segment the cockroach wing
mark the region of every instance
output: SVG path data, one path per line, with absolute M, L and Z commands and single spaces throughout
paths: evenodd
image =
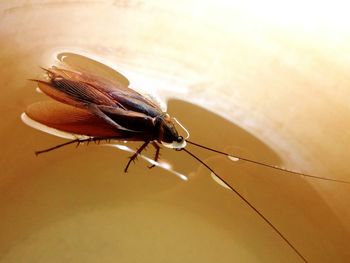
M 80 82 L 85 83 L 102 93 L 111 98 L 116 102 L 122 105 L 126 109 L 143 113 L 153 117 L 157 116 L 163 112 L 162 107 L 150 96 L 141 94 L 127 86 L 121 83 L 116 80 L 110 80 L 84 72 L 82 72 L 73 76 L 74 80 Z
M 86 107 L 86 105 L 91 104 L 120 107 L 132 111 L 140 112 L 152 117 L 159 116 L 162 112 L 161 108 L 156 103 L 132 89 L 125 86 L 122 83 L 112 82 L 103 78 L 86 73 L 76 72 L 63 69 L 53 68 L 47 70 L 50 82 L 39 81 L 39 87 L 43 92 L 57 100 L 78 107 Z
M 28 117 L 49 127 L 62 131 L 75 134 L 96 137 L 123 138 L 122 133 L 112 127 L 107 123 L 92 113 L 87 110 L 78 108 L 64 104 L 52 101 L 43 101 L 29 105 L 25 113 L 29 116 Z
M 54 82 L 37 81 L 39 89 L 49 96 L 56 100 L 66 104 L 71 105 L 76 107 L 85 108 L 87 104 L 96 103 L 94 104 L 111 105 L 115 105 L 115 103 L 112 99 L 96 89 L 92 88 L 86 84 L 82 82 L 76 82 L 69 79 L 63 78 Z
M 157 95 L 153 93 L 148 93 L 144 91 L 141 92 L 141 93 L 143 96 L 154 104 L 156 108 L 160 109 L 160 111 L 165 112 L 167 112 L 167 103 Z
M 166 112 L 167 108 L 166 103 L 162 102 L 155 94 L 147 93 L 144 89 L 141 93 L 140 90 L 135 90 L 129 87 L 130 83 L 128 79 L 119 72 L 113 69 L 108 68 L 113 71 L 116 76 L 112 78 L 107 79 L 87 72 L 83 70 L 75 71 L 76 73 L 80 74 L 81 78 L 88 80 L 93 85 L 95 84 L 100 85 L 105 88 L 107 93 L 112 92 L 112 96 L 119 93 L 115 90 L 122 90 L 124 95 L 126 95 L 130 98 L 132 98 L 147 104 L 149 106 L 155 108 L 159 111 Z M 71 72 L 64 69 L 59 69 L 72 77 Z
M 158 108 L 158 104 L 153 101 L 150 97 L 139 93 L 135 90 L 129 87 L 129 82 L 125 83 L 126 82 L 121 82 L 117 79 L 108 79 L 82 71 L 72 71 L 55 67 L 47 71 L 54 73 L 56 76 L 60 76 L 73 81 L 87 84 L 91 87 L 103 93 L 108 96 L 115 98 L 118 100 L 119 96 L 131 98 L 147 104 L 153 107 Z

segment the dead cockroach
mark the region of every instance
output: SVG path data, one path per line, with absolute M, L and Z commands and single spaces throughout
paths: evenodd
M 144 142 L 141 146 L 129 159 L 124 171 L 128 170 L 130 164 L 150 143 L 155 149 L 154 162 L 159 160 L 160 145 L 180 151 L 184 151 L 207 168 L 252 209 L 275 231 L 304 262 L 308 261 L 291 242 L 256 208 L 246 198 L 230 185 L 202 160 L 185 148 L 187 143 L 222 155 L 289 173 L 317 179 L 348 183 L 344 181 L 314 176 L 289 170 L 216 150 L 191 141 L 179 134 L 175 126 L 177 123 L 186 131 L 184 127 L 174 118 L 170 117 L 156 102 L 128 87 L 129 83 L 126 78 L 122 81 L 109 80 L 89 73 L 53 67 L 45 70 L 48 77 L 48 81 L 36 80 L 40 90 L 57 101 L 38 102 L 29 106 L 25 112 L 25 116 L 47 126 L 61 131 L 84 136 L 42 151 L 37 151 L 36 154 L 45 153 L 72 143 L 99 142 L 103 140 L 138 141 Z

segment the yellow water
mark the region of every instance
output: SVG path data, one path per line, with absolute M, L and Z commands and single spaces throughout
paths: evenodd
M 5 69 L 4 82 L 0 103 L 3 114 L 1 125 L 2 150 L 0 186 L 0 262 L 214 262 L 301 262 L 297 255 L 249 208 L 231 192 L 211 180 L 210 173 L 184 153 L 163 149 L 161 158 L 171 164 L 174 170 L 189 176 L 189 181 L 185 182 L 160 168 L 146 169 L 148 164 L 141 160 L 131 166 L 127 176 L 122 172 L 129 154 L 112 148 L 92 145 L 79 147 L 69 146 L 38 157 L 34 156 L 34 151 L 60 143 L 64 140 L 27 127 L 20 120 L 20 115 L 30 103 L 47 98 L 35 92 L 35 84 L 25 79 L 40 76 L 40 68 L 19 67 L 11 63 L 13 57 L 2 59 L 1 63 L 8 65 Z M 346 251 L 338 244 L 348 236 L 338 219 L 305 179 L 258 167 L 240 161 L 236 162 L 189 146 L 188 148 L 206 161 L 233 186 L 250 200 L 301 252 L 311 262 L 329 261 L 339 255 L 340 260 L 346 257 Z M 193 141 L 222 150 L 226 150 L 275 165 L 282 165 L 281 160 L 269 147 L 246 131 L 206 109 L 180 100 L 169 100 L 168 112 L 180 120 L 190 132 Z M 101 64 L 92 64 L 99 74 L 104 74 L 106 68 Z M 150 147 L 145 155 L 154 156 Z M 74 62 L 74 54 L 68 57 Z M 130 145 L 136 148 L 137 142 Z

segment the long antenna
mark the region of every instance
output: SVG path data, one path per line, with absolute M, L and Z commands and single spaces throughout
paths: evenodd
M 316 176 L 287 169 L 272 165 L 257 161 L 249 159 L 236 155 L 234 155 L 224 152 L 211 148 L 201 145 L 197 143 L 186 140 L 186 142 L 193 145 L 210 151 L 224 155 L 230 157 L 236 158 L 240 160 L 270 168 L 281 171 L 289 173 L 303 176 L 315 179 L 323 180 L 341 183 L 350 184 L 350 182 L 344 180 L 340 180 L 322 177 Z
M 224 182 L 227 187 L 231 190 L 242 200 L 252 209 L 273 229 L 299 256 L 303 261 L 307 263 L 308 262 L 304 257 L 297 249 L 297 248 L 292 245 L 288 240 L 271 222 L 256 208 L 241 194 L 234 188 L 229 184 L 220 176 L 209 166 L 196 156 L 184 148 L 180 149 L 184 151 L 191 156 L 203 165 L 209 170 L 223 182 Z

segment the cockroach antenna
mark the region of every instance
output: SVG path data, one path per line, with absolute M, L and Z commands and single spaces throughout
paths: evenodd
M 228 153 L 212 148 L 194 142 L 187 139 L 191 136 L 190 135 L 188 131 L 177 119 L 173 117 L 172 119 L 179 125 L 186 134 L 186 137 L 183 139 L 188 143 L 206 150 L 214 152 L 228 157 L 233 159 L 240 160 L 269 168 L 280 171 L 285 172 L 288 174 L 300 175 L 301 176 L 322 180 L 336 182 L 341 183 L 350 184 L 350 182 L 343 180 L 334 179 L 316 176 L 288 169 L 273 165 L 258 161 L 246 158 Z M 184 150 L 193 156 L 194 157 L 192 153 L 188 152 L 188 150 Z M 181 150 L 185 148 L 183 148 L 178 149 Z M 197 156 L 196 159 L 198 160 Z M 203 164 L 202 160 L 201 163 Z M 205 166 L 209 169 L 206 165 Z
M 184 151 L 185 152 L 189 155 L 191 156 L 203 165 L 217 177 L 232 191 L 255 212 L 276 232 L 292 249 L 303 261 L 307 263 L 308 262 L 305 258 L 289 240 L 272 224 L 272 222 L 267 219 L 258 209 L 253 206 L 253 204 L 241 194 L 223 178 L 216 173 L 212 168 L 199 158 L 195 155 L 183 147 L 180 151 Z
M 187 140 L 190 136 L 190 134 L 186 128 L 174 117 L 172 119 L 185 131 L 186 135 L 186 137 L 184 138 L 187 142 Z
M 262 166 L 281 171 L 288 173 L 286 174 L 291 174 L 298 175 L 310 178 L 329 181 L 334 182 L 349 184 L 350 184 L 350 182 L 343 180 L 334 179 L 316 176 L 304 173 L 291 170 L 261 162 L 254 160 L 249 159 L 236 155 L 235 155 L 228 153 L 215 149 L 196 143 L 192 141 L 186 140 L 186 142 L 193 145 L 201 148 L 207 150 L 223 155 L 240 160 Z

